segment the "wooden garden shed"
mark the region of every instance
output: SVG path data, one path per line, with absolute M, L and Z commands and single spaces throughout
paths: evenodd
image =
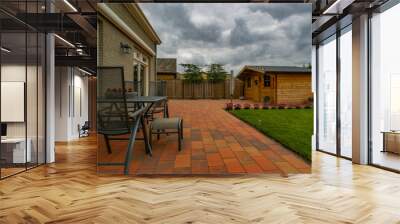
M 244 82 L 243 88 L 244 98 L 257 102 L 263 102 L 267 101 L 272 104 L 305 104 L 312 97 L 311 78 L 311 69 L 306 67 L 284 66 L 251 66 L 247 65 L 242 68 L 237 77 Z

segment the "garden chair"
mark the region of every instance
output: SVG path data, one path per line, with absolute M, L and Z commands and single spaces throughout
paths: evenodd
M 174 133 L 178 135 L 178 150 L 181 151 L 183 136 L 183 122 L 182 118 L 176 117 L 172 117 L 174 118 L 156 118 L 150 125 L 150 144 L 152 144 L 152 135 L 157 133 L 157 137 L 158 141 L 160 138 L 160 134 L 165 134 L 167 135 L 171 133 Z
M 146 152 L 151 155 L 151 149 L 147 138 L 147 134 L 144 123 L 144 113 L 146 109 L 145 107 L 139 108 L 133 111 L 128 111 L 127 100 L 124 82 L 123 67 L 99 67 L 97 74 L 97 133 L 104 136 L 106 147 L 109 154 L 112 153 L 110 141 L 117 140 L 128 140 L 128 146 L 126 152 L 124 163 L 112 163 L 110 162 L 98 163 L 99 166 L 116 166 L 120 165 L 124 166 L 124 173 L 128 174 L 133 152 L 135 140 L 145 140 Z M 136 138 L 137 130 L 142 127 L 144 139 L 140 139 Z M 106 93 L 108 89 L 117 89 L 119 88 L 123 89 L 111 95 Z M 130 137 L 126 137 L 127 134 Z

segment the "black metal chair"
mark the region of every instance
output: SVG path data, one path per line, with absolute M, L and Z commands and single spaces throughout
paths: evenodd
M 133 149 L 135 140 L 144 140 L 146 151 L 151 156 L 151 147 L 148 142 L 147 133 L 144 120 L 144 113 L 146 108 L 136 108 L 133 112 L 132 110 L 128 111 L 128 105 L 125 88 L 124 76 L 122 67 L 98 67 L 97 76 L 97 133 L 104 136 L 106 147 L 109 154 L 112 153 L 110 141 L 117 140 L 128 140 L 128 145 L 124 162 L 118 163 L 106 162 L 98 163 L 99 166 L 116 166 L 120 165 L 124 166 L 124 173 L 129 175 L 129 167 L 132 160 Z M 141 126 L 144 138 L 140 139 L 136 137 L 137 132 Z M 129 138 L 123 136 L 129 134 Z

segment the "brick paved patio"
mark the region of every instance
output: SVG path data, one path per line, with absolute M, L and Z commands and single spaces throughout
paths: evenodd
M 294 153 L 259 132 L 222 109 L 228 100 L 169 100 L 170 116 L 181 116 L 184 121 L 184 143 L 181 153 L 177 148 L 177 138 L 174 133 L 168 136 L 162 135 L 160 140 L 153 139 L 153 157 L 146 156 L 143 142 L 136 142 L 134 150 L 133 161 L 131 165 L 130 174 L 134 175 L 151 174 L 218 174 L 222 175 L 233 174 L 279 173 L 285 175 L 291 173 L 310 173 L 310 165 Z M 114 152 L 110 156 L 106 152 L 102 139 L 99 139 L 99 147 L 98 160 L 112 162 L 122 161 L 126 146 L 126 142 L 113 142 L 112 147 Z M 120 167 L 103 167 L 98 172 L 121 172 Z

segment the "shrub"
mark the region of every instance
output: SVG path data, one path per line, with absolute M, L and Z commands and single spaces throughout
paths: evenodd
M 262 109 L 270 109 L 270 106 L 268 104 L 264 103 L 262 106 Z
M 313 103 L 314 99 L 313 100 L 313 96 L 312 96 L 308 98 L 308 101 L 311 103 Z
M 259 104 L 254 104 L 253 107 L 255 109 L 259 109 Z
M 240 110 L 241 109 L 241 105 L 239 104 L 235 104 L 234 107 L 235 110 Z
M 280 104 L 279 106 L 278 104 L 278 109 L 286 109 L 286 105 L 282 104 Z
M 246 103 L 244 105 L 244 109 L 250 109 L 250 104 Z

